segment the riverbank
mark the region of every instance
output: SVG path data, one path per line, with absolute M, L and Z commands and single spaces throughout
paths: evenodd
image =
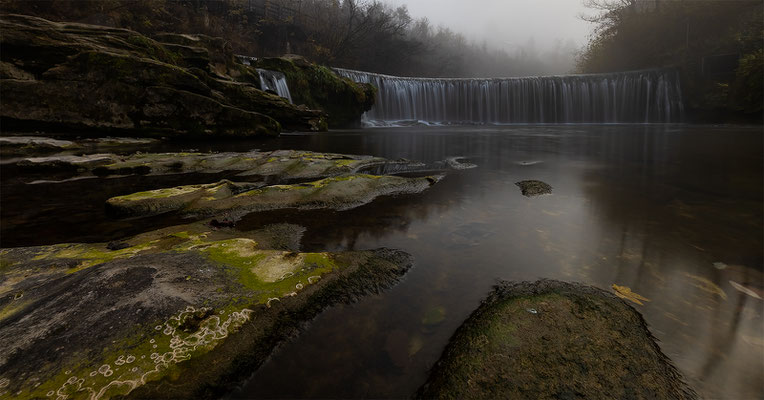
M 51 22 L 37 17 L 7 14 L 0 16 L 1 39 L 0 78 L 4 93 L 0 115 L 5 131 L 50 131 L 58 133 L 123 135 L 157 137 L 237 137 L 278 135 L 282 131 L 325 131 L 329 123 L 336 127 L 359 123 L 361 114 L 373 104 L 373 89 L 338 77 L 330 72 L 320 75 L 310 72 L 321 68 L 305 61 L 297 67 L 290 59 L 283 62 L 292 68 L 284 71 L 291 76 L 308 76 L 299 80 L 317 91 L 307 103 L 292 104 L 286 99 L 262 90 L 258 70 L 239 61 L 223 39 L 199 35 L 164 34 L 151 38 L 130 30 L 83 24 Z M 335 102 L 346 110 L 341 115 Z M 302 101 L 304 97 L 296 92 L 295 98 Z

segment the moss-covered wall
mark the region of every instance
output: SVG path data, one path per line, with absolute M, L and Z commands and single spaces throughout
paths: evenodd
M 373 85 L 357 83 L 337 75 L 329 68 L 311 63 L 300 57 L 292 57 L 284 58 L 266 58 L 258 60 L 256 67 L 284 73 L 293 99 L 296 104 L 303 104 L 310 108 L 322 110 L 328 114 L 329 126 L 333 128 L 350 127 L 360 125 L 361 115 L 373 106 L 377 90 Z

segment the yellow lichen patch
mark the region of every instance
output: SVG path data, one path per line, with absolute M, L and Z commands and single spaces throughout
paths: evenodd
M 304 255 L 291 253 L 277 252 L 269 252 L 271 253 L 261 260 L 253 270 L 257 277 L 264 282 L 271 283 L 281 280 L 286 275 L 293 274 L 302 267 L 304 260 Z
M 233 308 L 216 311 L 209 308 L 188 306 L 185 309 L 156 325 L 154 329 L 155 334 L 138 337 L 115 343 L 104 350 L 100 359 L 73 366 L 38 386 L 31 386 L 19 393 L 19 398 L 54 398 L 58 399 L 87 398 L 92 400 L 105 399 L 128 394 L 136 388 L 148 383 L 177 373 L 177 364 L 210 351 L 249 320 L 253 311 L 246 308 L 241 309 Z M 198 318 L 198 325 L 190 333 L 183 329 L 187 320 Z
M 2 321 L 9 317 L 13 316 L 16 312 L 23 309 L 29 302 L 20 301 L 20 300 L 15 300 L 0 309 L 0 321 Z
M 614 290 L 614 294 L 620 298 L 628 300 L 640 305 L 643 305 L 642 301 L 650 301 L 650 300 L 634 292 L 628 287 L 624 286 L 620 286 L 616 284 L 612 284 L 612 289 Z
M 713 294 L 719 295 L 722 299 L 726 300 L 727 296 L 725 292 L 718 286 L 709 280 L 705 278 L 687 273 L 684 275 L 694 281 L 693 286 L 694 286 L 706 292 Z
M 55 259 L 81 259 L 81 263 L 67 272 L 74 272 L 88 267 L 120 258 L 128 258 L 136 255 L 144 251 L 152 249 L 158 240 L 154 240 L 146 243 L 144 243 L 118 250 L 107 250 L 103 244 L 75 244 L 60 246 L 56 246 L 61 250 L 56 250 L 56 248 L 49 252 L 40 254 L 34 258 L 36 260 Z
M 148 199 L 165 198 L 188 194 L 192 193 L 205 187 L 205 185 L 190 185 L 186 186 L 183 186 L 153 190 L 149 191 L 139 192 L 127 195 L 114 197 L 108 200 L 112 202 L 145 200 Z
M 204 247 L 204 249 L 211 250 L 217 253 L 220 253 L 225 256 L 234 256 L 242 258 L 252 257 L 260 253 L 256 250 L 257 242 L 251 239 L 245 238 L 237 238 L 207 243 L 201 242 L 200 243 L 202 236 L 191 236 L 190 238 L 191 242 L 200 242 L 192 247 Z

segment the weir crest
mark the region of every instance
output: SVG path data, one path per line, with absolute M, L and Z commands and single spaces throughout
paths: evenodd
M 655 123 L 681 121 L 683 109 L 678 71 L 667 69 L 598 74 L 507 78 L 419 78 L 401 77 L 336 68 L 339 75 L 357 82 L 370 83 L 378 88 L 375 106 L 364 115 L 364 122 L 373 125 L 384 125 L 397 121 L 418 121 L 428 123 Z

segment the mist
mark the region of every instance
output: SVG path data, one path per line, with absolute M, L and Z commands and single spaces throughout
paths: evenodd
M 392 7 L 405 6 L 413 19 L 427 18 L 431 25 L 444 27 L 463 35 L 472 43 L 526 59 L 537 57 L 542 64 L 536 73 L 555 74 L 571 72 L 575 65 L 575 53 L 585 45 L 592 30 L 591 24 L 578 17 L 583 14 L 592 12 L 584 6 L 582 1 L 569 0 L 477 0 L 469 2 L 454 0 L 386 0 Z

